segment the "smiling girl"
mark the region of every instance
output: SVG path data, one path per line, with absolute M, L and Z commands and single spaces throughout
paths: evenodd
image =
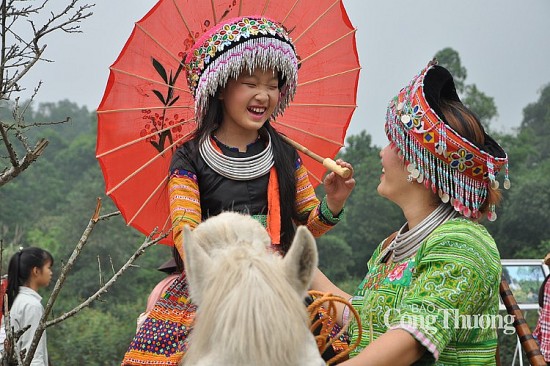
M 294 148 L 285 142 L 269 121 L 282 113 L 296 94 L 298 62 L 294 46 L 286 29 L 274 21 L 261 17 L 242 17 L 221 22 L 197 40 L 185 59 L 188 83 L 195 99 L 197 129 L 192 139 L 181 146 L 175 153 L 171 162 L 169 186 L 170 208 L 175 246 L 184 258 L 181 233 L 185 225 L 195 228 L 201 221 L 225 211 L 234 211 L 249 214 L 265 226 L 271 238 L 273 251 L 285 254 L 293 238 L 296 224 L 305 225 L 317 237 L 331 229 L 341 218 L 345 203 L 355 184 L 352 176 L 345 179 L 330 172 L 324 179 L 325 197 L 319 201 L 309 180 L 307 171 Z M 175 363 L 185 352 L 187 339 L 196 309 L 195 305 L 189 300 L 187 280 L 184 272 L 157 304 L 135 338 L 125 358 L 125 364 L 145 364 L 150 360 L 162 359 L 165 365 Z M 161 350 L 143 350 L 142 345 L 158 339 L 158 334 L 171 326 L 178 323 L 177 340 Z M 230 38 L 224 37 L 226 29 L 235 29 Z M 337 164 L 351 170 L 351 165 L 339 160 Z

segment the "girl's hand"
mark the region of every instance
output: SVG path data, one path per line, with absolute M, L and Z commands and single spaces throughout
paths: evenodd
M 340 159 L 335 162 L 341 166 L 350 169 L 352 173 L 349 178 L 343 178 L 333 172 L 328 173 L 324 180 L 324 186 L 327 197 L 327 203 L 328 207 L 335 216 L 339 214 L 343 208 L 347 199 L 351 193 L 356 183 L 353 177 L 353 169 L 352 165 Z

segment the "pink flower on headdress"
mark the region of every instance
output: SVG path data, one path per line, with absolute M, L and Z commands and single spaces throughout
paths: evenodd
M 472 168 L 474 164 L 473 159 L 475 155 L 462 148 L 461 147 L 458 151 L 454 152 L 449 155 L 450 165 L 453 168 L 458 169 L 461 173 L 468 168 Z

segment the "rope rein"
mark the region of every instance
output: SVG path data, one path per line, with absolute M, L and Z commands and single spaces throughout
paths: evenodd
M 333 357 L 325 365 L 330 366 L 336 364 L 344 359 L 352 351 L 359 345 L 362 337 L 362 332 L 361 321 L 358 313 L 348 301 L 339 296 L 334 295 L 330 293 L 326 293 L 312 290 L 307 293 L 315 299 L 307 308 L 311 324 L 310 329 L 313 333 L 321 325 L 321 329 L 318 336 L 314 336 L 321 355 L 331 346 L 333 342 L 344 334 L 347 330 L 352 318 L 350 317 L 342 327 L 339 333 L 334 337 L 329 337 L 332 327 L 332 323 L 336 322 L 337 314 L 336 303 L 341 303 L 348 307 L 356 320 L 358 325 L 358 336 L 355 342 L 346 349 Z M 321 308 L 325 309 L 328 316 L 314 320 Z

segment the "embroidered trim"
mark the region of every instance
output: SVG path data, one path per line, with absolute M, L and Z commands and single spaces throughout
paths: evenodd
M 337 215 L 333 215 L 333 214 L 329 208 L 327 203 L 326 200 L 326 195 L 322 200 L 320 205 L 319 212 L 319 216 L 321 220 L 327 224 L 332 225 L 334 225 L 338 223 L 342 218 L 342 216 L 344 212 L 344 207 Z

